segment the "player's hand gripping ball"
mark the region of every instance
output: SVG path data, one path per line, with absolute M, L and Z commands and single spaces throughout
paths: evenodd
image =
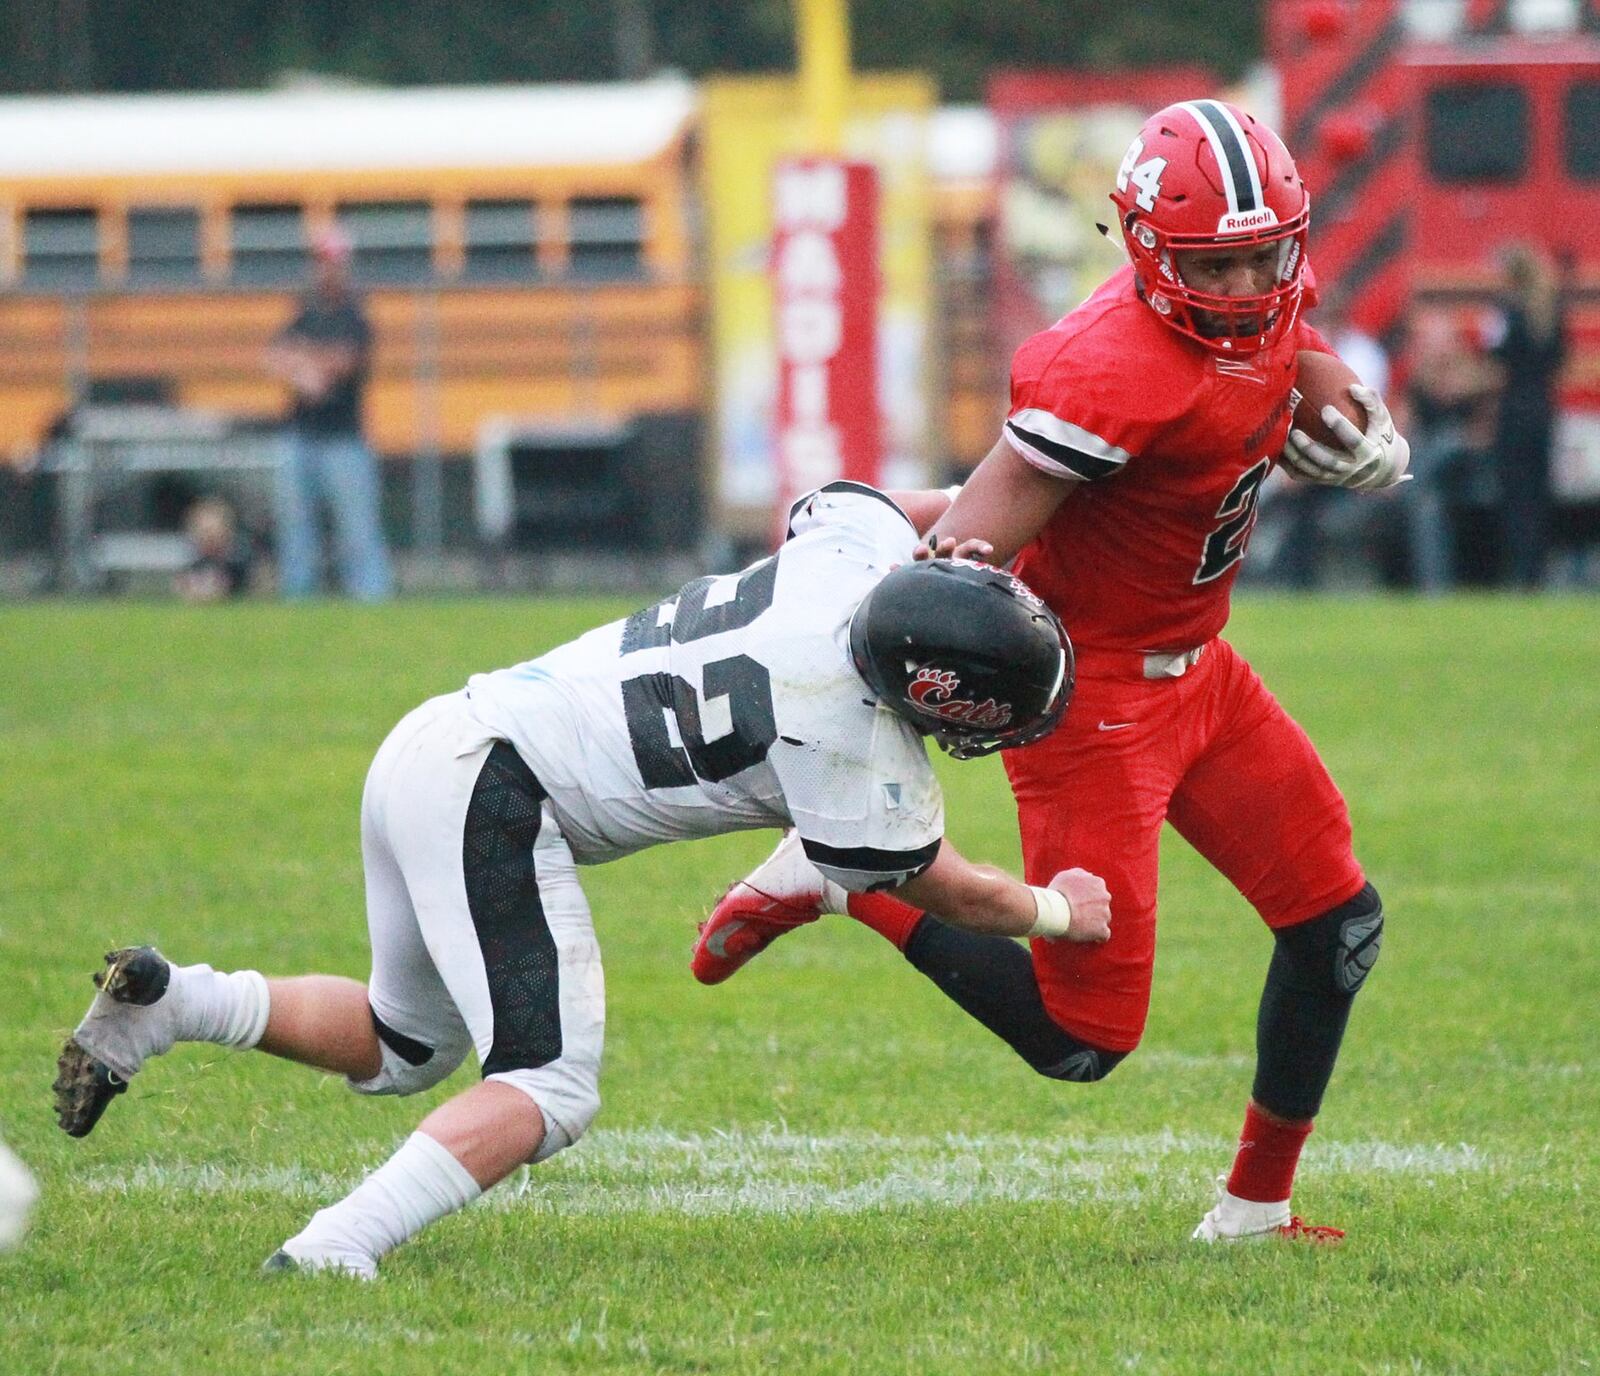
M 1389 487 L 1403 480 L 1409 460 L 1409 445 L 1396 429 L 1387 407 L 1375 391 L 1362 385 L 1353 371 L 1337 357 L 1316 351 L 1301 351 L 1298 356 L 1297 405 L 1281 461 L 1300 479 L 1320 484 L 1367 491 Z

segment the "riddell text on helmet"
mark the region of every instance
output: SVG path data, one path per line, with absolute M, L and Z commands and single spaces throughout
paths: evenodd
M 1226 214 L 1221 217 L 1218 224 L 1218 234 L 1237 233 L 1276 226 L 1279 222 L 1276 212 L 1269 207 L 1247 212 L 1238 212 Z

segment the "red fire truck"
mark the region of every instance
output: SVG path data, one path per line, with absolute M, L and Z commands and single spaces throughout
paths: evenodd
M 1268 55 L 1282 82 L 1282 128 L 1313 193 L 1317 275 L 1348 307 L 1351 318 L 1373 333 L 1396 335 L 1407 310 L 1429 305 L 1480 317 L 1503 281 L 1498 254 L 1517 241 L 1540 246 L 1564 264 L 1573 350 L 1563 378 L 1555 479 L 1558 494 L 1570 505 L 1600 503 L 1600 0 L 1268 0 Z

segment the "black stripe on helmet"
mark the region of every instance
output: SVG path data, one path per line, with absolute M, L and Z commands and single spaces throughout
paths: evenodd
M 1226 171 L 1234 189 L 1234 199 L 1236 210 L 1241 213 L 1261 209 L 1254 190 L 1249 150 L 1243 144 L 1232 123 L 1215 101 L 1202 100 L 1193 102 L 1192 107 L 1206 122 L 1217 146 L 1223 151 Z

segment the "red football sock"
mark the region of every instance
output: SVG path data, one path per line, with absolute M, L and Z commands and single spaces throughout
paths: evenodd
M 1228 1192 L 1239 1198 L 1257 1202 L 1277 1202 L 1289 1199 L 1300 1152 L 1313 1127 L 1312 1121 L 1287 1122 L 1270 1116 L 1252 1100 L 1248 1106 L 1237 1155 L 1227 1185 Z
M 873 930 L 903 951 L 915 927 L 924 915 L 922 911 L 886 894 L 878 893 L 861 894 L 851 893 L 848 898 L 847 907 L 848 914 Z

